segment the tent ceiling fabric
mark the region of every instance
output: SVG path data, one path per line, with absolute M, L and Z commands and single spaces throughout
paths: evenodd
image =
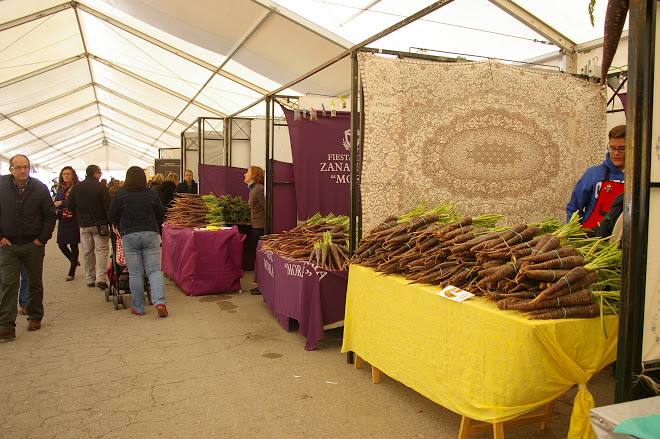
M 106 148 L 106 153 L 130 154 L 133 162 L 146 163 L 157 155 L 158 148 L 179 147 L 181 132 L 198 117 L 224 117 L 257 102 L 240 116 L 257 116 L 265 113 L 264 94 L 280 88 L 356 44 L 430 4 L 432 0 L 205 0 L 197 0 L 193 6 L 179 0 L 87 0 L 68 2 L 61 0 L 0 0 L 0 153 L 4 158 L 19 151 L 33 155 L 36 164 L 53 165 Z M 417 47 L 519 59 L 558 50 L 538 34 L 487 0 L 455 0 L 446 6 L 370 45 L 402 51 Z M 590 26 L 587 11 L 577 11 L 573 0 L 555 0 L 551 5 L 533 0 L 514 1 L 577 43 L 602 36 L 605 5 L 597 4 L 595 27 Z M 350 61 L 346 58 L 284 91 L 285 95 L 306 93 L 335 96 L 347 93 L 350 87 Z
M 20 151 L 32 154 L 36 164 L 54 163 L 55 158 L 83 155 L 100 144 L 123 152 L 130 151 L 142 158 L 155 157 L 158 148 L 179 146 L 181 131 L 198 117 L 223 117 L 261 99 L 264 94 L 277 88 L 342 50 L 348 43 L 339 39 L 333 44 L 331 34 L 288 12 L 280 13 L 273 2 L 233 0 L 199 2 L 194 9 L 174 0 L 157 1 L 87 0 L 79 3 L 47 0 L 5 0 L 0 3 L 0 105 L 0 153 L 4 156 Z M 291 66 L 288 59 L 296 56 L 297 43 L 291 40 L 265 61 L 260 59 L 263 48 L 251 43 L 265 37 L 269 45 L 281 38 L 282 30 L 305 40 L 306 61 Z M 257 105 L 255 114 L 263 108 Z

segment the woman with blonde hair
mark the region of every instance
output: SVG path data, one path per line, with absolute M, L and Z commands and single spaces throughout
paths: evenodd
M 178 174 L 171 172 L 167 176 L 162 184 L 159 194 L 162 203 L 166 211 L 167 211 L 173 201 L 174 195 L 178 181 Z
M 252 250 L 256 250 L 257 245 L 260 238 L 264 234 L 265 218 L 265 199 L 264 176 L 264 170 L 257 166 L 250 166 L 244 176 L 244 181 L 248 186 L 250 190 L 248 201 L 251 213 L 251 239 L 250 243 Z M 257 287 L 251 290 L 252 295 L 261 294 Z

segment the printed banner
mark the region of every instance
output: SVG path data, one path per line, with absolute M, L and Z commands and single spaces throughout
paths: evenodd
M 217 196 L 228 195 L 237 195 L 247 202 L 249 194 L 249 190 L 247 186 L 244 182 L 244 175 L 248 169 L 214 165 L 199 164 L 199 174 L 200 194 L 209 194 L 213 193 Z
M 294 121 L 294 112 L 283 108 L 288 123 L 293 160 L 293 168 L 296 184 L 296 193 L 298 216 L 301 220 L 308 218 L 319 212 L 324 215 L 331 213 L 348 215 L 350 206 L 350 112 L 337 112 L 335 117 L 327 116 L 317 113 L 317 120 L 310 120 L 309 116 Z
M 181 159 L 155 159 L 155 164 L 154 168 L 156 174 L 161 173 L 165 178 L 170 173 L 174 173 L 179 174 L 181 165 Z

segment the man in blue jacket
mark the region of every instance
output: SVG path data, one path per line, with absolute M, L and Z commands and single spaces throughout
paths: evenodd
M 599 165 L 590 167 L 579 180 L 574 189 L 570 200 L 566 207 L 567 221 L 576 210 L 581 219 L 582 226 L 588 230 L 597 227 L 612 205 L 617 196 L 623 193 L 624 183 L 625 141 L 626 125 L 620 125 L 610 129 L 608 151 L 603 162 Z

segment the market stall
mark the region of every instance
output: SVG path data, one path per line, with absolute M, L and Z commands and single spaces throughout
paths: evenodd
M 165 274 L 169 277 L 188 295 L 200 295 L 234 291 L 240 291 L 240 280 L 243 275 L 242 261 L 245 236 L 239 232 L 237 226 L 226 227 L 223 225 L 246 222 L 246 218 L 249 214 L 249 207 L 238 197 L 223 196 L 178 194 L 167 214 L 162 233 L 162 267 Z
M 162 262 L 163 272 L 172 280 L 188 295 L 195 296 L 225 292 L 235 292 L 240 291 L 240 280 L 243 275 L 242 260 L 244 236 L 238 232 L 237 226 L 215 230 L 197 230 L 189 228 L 177 228 L 164 224 L 162 238 L 163 243 Z
M 484 421 L 493 424 L 492 429 L 496 431 L 504 427 L 503 423 L 549 404 L 576 384 L 580 387 L 574 405 L 570 437 L 585 437 L 589 410 L 593 405 L 593 399 L 587 388 L 589 378 L 616 358 L 617 318 L 609 315 L 604 321 L 609 338 L 603 336 L 599 319 L 529 320 L 514 311 L 502 311 L 481 297 L 457 304 L 438 295 L 440 288 L 426 285 L 409 285 L 409 281 L 399 276 L 384 277 L 366 267 L 351 265 L 346 307 L 343 352 L 351 351 L 391 378 L 399 381 L 442 406 L 463 416 L 463 425 L 469 429 L 470 420 Z
M 310 263 L 289 259 L 271 251 L 258 248 L 255 269 L 255 279 L 266 303 L 282 327 L 289 332 L 293 326 L 291 319 L 297 321 L 299 333 L 306 338 L 305 350 L 314 350 L 323 335 L 324 326 L 343 321 L 348 271 L 328 271 L 321 269 Z
M 346 294 L 348 253 L 346 241 L 347 217 L 330 215 L 325 218 L 318 214 L 304 223 L 286 232 L 263 237 L 258 249 L 255 271 L 255 279 L 266 303 L 284 329 L 288 331 L 291 327 L 291 319 L 298 321 L 299 332 L 307 339 L 305 349 L 314 350 L 323 334 L 323 326 L 343 321 Z
M 462 216 L 451 204 L 442 204 L 429 209 L 421 205 L 397 217 L 390 217 L 372 229 L 364 238 L 352 259 L 347 296 L 343 352 L 353 352 L 370 363 L 375 371 L 382 371 L 445 407 L 464 416 L 462 427 L 467 438 L 472 421 L 489 422 L 499 438 L 506 422 L 546 405 L 544 414 L 515 420 L 517 425 L 525 421 L 548 424 L 552 411 L 551 403 L 575 384 L 579 385 L 570 432 L 570 437 L 581 437 L 589 433 L 588 410 L 595 404 L 585 385 L 591 376 L 615 359 L 618 321 L 617 314 L 621 273 L 619 242 L 587 237 L 575 214 L 566 225 L 553 218 L 539 223 L 498 227 L 503 215 Z

